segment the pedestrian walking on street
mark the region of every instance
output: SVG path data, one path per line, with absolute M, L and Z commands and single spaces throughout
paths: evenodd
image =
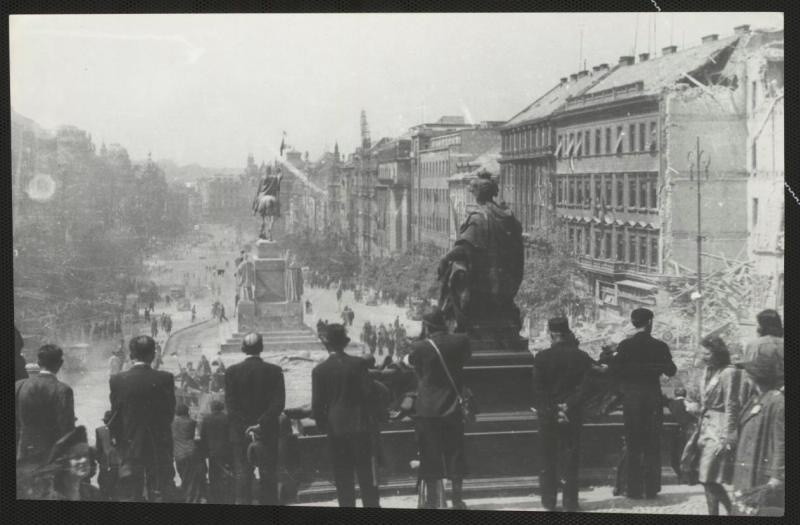
M 373 446 L 369 416 L 371 383 L 368 372 L 368 363 L 364 359 L 346 354 L 345 349 L 350 341 L 343 324 L 330 324 L 321 338 L 329 353 L 329 358 L 312 369 L 312 410 L 314 419 L 321 431 L 326 432 L 334 475 L 339 507 L 355 507 L 354 472 L 358 478 L 363 507 L 379 507 L 379 493 L 374 478 L 372 464 Z
M 191 322 L 194 323 L 196 319 L 196 305 L 193 304 L 191 308 Z
M 742 401 L 742 395 L 749 399 L 749 394 L 743 394 L 741 387 L 741 372 L 731 365 L 730 354 L 723 340 L 717 336 L 709 336 L 701 341 L 702 352 L 701 357 L 705 367 L 702 373 L 699 398 L 690 402 L 689 411 L 699 418 L 699 425 L 684 451 L 683 458 L 686 462 L 680 469 L 686 472 L 690 480 L 695 480 L 704 486 L 709 515 L 719 515 L 719 504 L 723 505 L 728 515 L 732 512 L 731 500 L 722 484 L 731 484 L 733 472 L 733 453 L 737 439 L 737 424 Z
M 158 327 L 158 322 L 157 320 L 154 316 L 151 321 L 151 336 L 154 340 L 157 337 L 159 332 Z
M 668 347 L 664 342 L 652 337 L 653 312 L 645 308 L 637 308 L 631 314 L 631 321 L 636 330 L 635 334 L 619 343 L 617 353 L 608 360 L 609 372 L 618 378 L 623 399 L 623 405 L 626 451 L 626 484 L 627 496 L 632 499 L 655 498 L 661 487 L 661 466 L 660 443 L 663 414 L 663 397 L 660 385 L 660 375 L 674 376 L 677 370 Z
M 348 323 L 351 328 L 352 328 L 355 315 L 353 309 L 348 307 Z
M 175 407 L 175 383 L 173 375 L 169 372 L 152 370 L 151 364 L 155 357 L 156 347 L 155 341 L 147 336 L 139 336 L 132 339 L 129 345 L 132 364 L 131 369 L 110 377 L 110 392 L 111 410 L 114 416 L 109 425 L 112 437 L 119 448 L 122 460 L 118 485 L 120 501 L 163 501 L 169 497 L 174 487 L 173 448 L 171 428 Z
M 311 314 L 312 312 L 312 304 L 310 300 L 308 298 L 305 302 L 305 308 L 306 314 Z
M 220 323 L 229 321 L 225 314 L 225 309 L 224 305 L 220 304 L 219 309 L 219 321 Z
M 280 367 L 263 361 L 260 356 L 263 349 L 262 335 L 255 333 L 246 334 L 242 344 L 242 351 L 249 356 L 243 361 L 228 368 L 225 373 L 225 403 L 231 427 L 231 440 L 234 444 L 233 457 L 236 480 L 236 504 L 252 504 L 251 487 L 254 467 L 259 469 L 260 485 L 258 499 L 261 505 L 274 505 L 278 504 L 277 476 L 279 417 L 285 407 L 285 388 L 283 372 Z
M 414 407 L 420 459 L 419 476 L 421 481 L 420 490 L 424 490 L 426 498 L 421 503 L 423 508 L 437 508 L 444 499 L 442 480 L 446 478 L 452 480 L 451 506 L 456 509 L 467 509 L 463 499 L 463 480 L 468 471 L 464 443 L 464 423 L 459 398 L 463 389 L 463 367 L 471 355 L 469 339 L 465 334 L 448 334 L 443 312 L 437 310 L 423 316 L 423 338 L 413 343 L 409 352 L 403 361 L 414 370 L 418 379 L 417 394 Z
M 548 320 L 548 328 L 552 342 L 551 347 L 536 354 L 533 365 L 533 405 L 537 412 L 540 437 L 540 449 L 543 468 L 540 474 L 541 504 L 547 511 L 556 510 L 559 481 L 563 479 L 562 505 L 567 512 L 579 512 L 578 488 L 579 484 L 580 438 L 583 416 L 583 402 L 581 389 L 587 374 L 596 363 L 587 353 L 579 349 L 578 342 L 570 328 L 567 319 L 559 317 Z

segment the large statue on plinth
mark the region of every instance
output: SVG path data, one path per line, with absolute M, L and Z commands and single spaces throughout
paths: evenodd
M 252 205 L 254 215 L 257 213 L 262 217 L 262 223 L 259 238 L 264 240 L 268 239 L 272 242 L 272 232 L 275 219 L 280 217 L 280 205 L 279 196 L 280 184 L 284 174 L 279 167 L 274 175 L 271 168 L 267 166 L 265 174 L 259 184 L 257 192 Z
M 528 343 L 518 335 L 522 326 L 520 312 L 513 301 L 523 278 L 524 254 L 521 225 L 509 209 L 496 203 L 493 198 L 498 194 L 498 187 L 488 172 L 483 172 L 470 183 L 470 191 L 476 197 L 477 209 L 470 212 L 460 228 L 458 237 L 453 248 L 440 262 L 438 275 L 441 286 L 439 303 L 447 318 L 458 332 L 466 332 L 482 343 L 498 349 L 525 349 Z

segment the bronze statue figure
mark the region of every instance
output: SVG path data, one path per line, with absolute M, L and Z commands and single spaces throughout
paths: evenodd
M 518 345 L 520 340 L 521 319 L 519 310 L 513 301 L 523 279 L 524 253 L 521 224 L 506 206 L 497 204 L 493 199 L 498 193 L 498 187 L 488 172 L 483 172 L 470 183 L 470 191 L 475 196 L 478 208 L 469 213 L 461 228 L 453 249 L 440 261 L 438 275 L 441 286 L 439 303 L 456 331 L 472 333 L 476 338 L 489 340 L 501 348 Z
M 280 217 L 280 202 L 278 197 L 283 174 L 280 168 L 277 169 L 277 174 L 273 175 L 271 167 L 267 166 L 264 178 L 260 181 L 258 189 L 252 205 L 254 215 L 257 213 L 262 217 L 262 222 L 259 239 L 267 239 L 267 223 L 269 224 L 268 229 L 269 240 L 272 241 L 272 232 L 275 219 Z

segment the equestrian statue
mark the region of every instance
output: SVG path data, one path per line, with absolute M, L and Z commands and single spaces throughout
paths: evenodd
M 267 166 L 265 174 L 259 184 L 252 206 L 253 212 L 261 216 L 262 222 L 259 237 L 261 239 L 272 241 L 272 232 L 275 219 L 280 217 L 280 206 L 279 195 L 280 185 L 283 175 L 281 169 L 277 167 L 276 174 L 273 174 L 271 166 Z

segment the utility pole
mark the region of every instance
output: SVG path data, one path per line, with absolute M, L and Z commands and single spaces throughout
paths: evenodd
M 703 239 L 701 225 L 701 180 L 704 176 L 708 181 L 708 167 L 710 163 L 710 157 L 701 149 L 699 135 L 696 140 L 696 148 L 695 152 L 689 152 L 688 157 L 690 165 L 690 180 L 694 180 L 696 175 L 697 215 L 697 235 L 696 239 L 697 245 L 697 280 L 696 303 L 697 331 L 697 343 L 699 344 L 702 339 L 703 330 L 702 315 L 702 305 L 703 301 L 702 288 L 702 243 Z

